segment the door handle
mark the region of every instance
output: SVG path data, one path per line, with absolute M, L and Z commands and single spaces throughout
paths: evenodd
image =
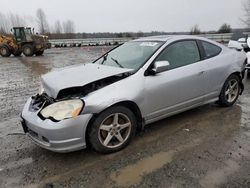
M 201 71 L 197 74 L 199 75 L 203 75 L 205 72 L 206 71 Z

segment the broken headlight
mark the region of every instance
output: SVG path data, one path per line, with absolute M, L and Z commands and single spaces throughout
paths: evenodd
M 40 113 L 44 118 L 52 118 L 58 121 L 69 118 L 73 118 L 78 116 L 81 112 L 83 108 L 84 104 L 84 103 L 82 100 L 78 99 L 73 99 L 71 100 L 67 100 L 54 103 L 44 108 Z

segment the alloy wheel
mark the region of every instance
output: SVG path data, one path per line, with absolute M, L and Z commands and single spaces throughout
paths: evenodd
M 226 89 L 225 94 L 227 101 L 227 102 L 231 103 L 232 102 L 237 98 L 239 91 L 239 85 L 237 80 L 235 79 L 233 79 L 229 81 L 227 86 Z
M 115 148 L 120 146 L 125 142 L 127 141 L 131 132 L 132 123 L 131 122 L 127 115 L 126 115 L 122 113 L 116 113 L 112 114 L 106 118 L 104 120 L 101 124 L 99 128 L 98 134 L 98 138 L 102 145 L 108 148 Z

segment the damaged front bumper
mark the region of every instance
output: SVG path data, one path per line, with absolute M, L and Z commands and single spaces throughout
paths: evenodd
M 32 99 L 30 98 L 26 103 L 22 112 L 22 118 L 21 122 L 25 133 L 38 145 L 46 149 L 56 152 L 69 152 L 85 148 L 86 146 L 86 140 L 85 135 L 88 123 L 92 117 L 92 114 L 82 114 L 75 118 L 67 119 L 58 122 L 54 122 L 49 119 L 42 120 L 38 115 L 38 111 L 34 112 L 30 111 L 30 107 Z

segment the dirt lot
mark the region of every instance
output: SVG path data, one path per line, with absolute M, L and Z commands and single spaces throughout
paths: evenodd
M 6 59 L 0 58 L 0 168 L 0 187 L 99 187 L 228 187 L 250 187 L 250 79 L 248 79 L 245 91 L 236 105 L 230 108 L 221 108 L 214 104 L 207 105 L 178 115 L 147 126 L 145 131 L 138 134 L 132 143 L 123 151 L 109 155 L 98 154 L 88 149 L 68 154 L 58 154 L 43 149 L 33 144 L 29 138 L 24 135 L 19 122 L 19 116 L 26 99 L 38 91 L 40 75 L 56 68 L 88 62 L 94 59 L 107 49 L 100 47 L 93 47 L 89 48 L 59 49 L 50 49 L 41 57 L 28 58 L 24 57 L 16 58 L 12 57 Z

